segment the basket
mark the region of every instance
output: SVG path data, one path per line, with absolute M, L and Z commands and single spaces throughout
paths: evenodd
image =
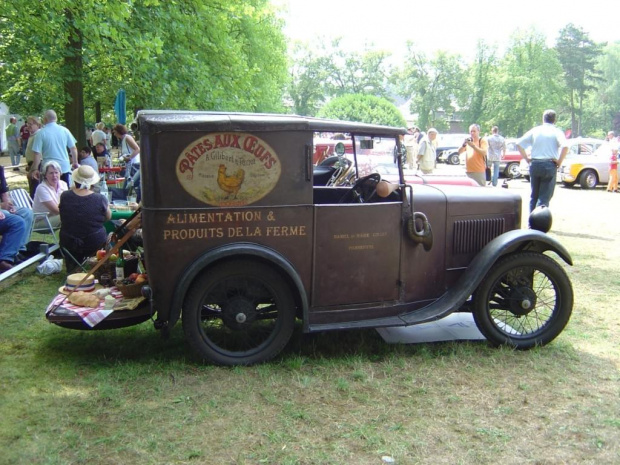
M 141 290 L 144 283 L 137 283 L 126 285 L 124 285 L 117 281 L 116 286 L 125 298 L 134 298 L 142 296 Z

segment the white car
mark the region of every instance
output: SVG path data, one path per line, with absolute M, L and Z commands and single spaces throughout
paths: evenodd
M 582 137 L 567 140 L 569 150 L 564 161 L 564 163 L 575 157 L 582 155 L 590 155 L 603 144 L 606 142 L 601 139 Z M 525 160 L 521 160 L 519 167 L 522 176 L 528 181 L 530 180 L 529 169 L 529 165 Z M 562 181 L 559 171 L 557 179 L 558 182 Z
M 559 180 L 567 187 L 573 187 L 577 182 L 583 189 L 591 189 L 595 187 L 599 184 L 607 184 L 609 180 L 609 173 L 611 154 L 611 144 L 607 143 L 603 143 L 592 153 L 584 153 L 566 158 L 563 163 L 558 173 Z

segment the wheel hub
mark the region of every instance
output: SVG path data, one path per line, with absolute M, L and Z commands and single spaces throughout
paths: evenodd
M 526 316 L 536 307 L 537 301 L 536 293 L 529 287 L 519 287 L 512 289 L 510 297 L 510 312 L 517 316 Z
M 223 311 L 222 318 L 225 324 L 232 329 L 242 329 L 244 325 L 248 324 L 254 320 L 256 315 L 256 310 L 254 305 L 250 299 L 242 296 L 238 296 L 228 300 L 226 304 L 222 308 Z

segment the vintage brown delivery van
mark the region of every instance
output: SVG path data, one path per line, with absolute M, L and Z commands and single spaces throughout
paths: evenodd
M 286 346 L 297 323 L 305 332 L 414 325 L 442 318 L 454 312 L 472 312 L 479 330 L 493 344 L 505 344 L 521 350 L 548 343 L 558 336 L 570 319 L 574 296 L 568 276 L 553 255 L 572 265 L 568 251 L 550 236 L 534 221 L 531 229 L 521 229 L 521 197 L 505 189 L 425 184 L 408 185 L 404 181 L 401 139 L 404 129 L 286 115 L 198 112 L 142 111 L 137 115 L 141 148 L 142 206 L 140 210 L 145 262 L 150 282 L 142 288 L 145 303 L 132 311 L 114 312 L 93 329 L 120 327 L 152 319 L 156 329 L 166 333 L 181 319 L 186 339 L 202 360 L 223 365 L 244 365 L 270 360 Z M 327 166 L 313 166 L 313 138 L 337 133 L 352 141 L 353 157 L 336 145 L 343 162 Z M 48 313 L 49 320 L 63 327 L 89 329 L 68 312 Z M 379 173 L 388 168 L 399 174 L 400 182 L 385 182 Z

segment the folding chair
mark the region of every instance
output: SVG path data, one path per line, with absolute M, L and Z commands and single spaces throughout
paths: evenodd
M 48 212 L 33 212 L 34 219 L 32 229 L 30 235 L 34 232 L 45 234 L 50 233 L 54 239 L 54 243 L 58 244 L 58 239 L 56 235 L 55 230 L 50 221 Z M 33 201 L 28 192 L 22 188 L 9 190 L 9 195 L 14 205 L 18 207 L 26 208 L 32 210 L 33 206 Z M 37 218 L 44 218 L 44 225 L 42 226 L 36 227 L 37 222 Z M 55 228 L 59 230 L 59 227 Z

